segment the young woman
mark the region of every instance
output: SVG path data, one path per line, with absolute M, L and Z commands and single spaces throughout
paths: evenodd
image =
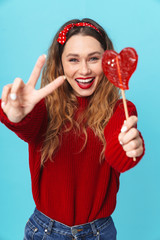
M 113 49 L 112 43 L 103 28 L 93 20 L 89 19 L 78 20 L 74 19 L 64 24 L 57 33 L 49 50 L 47 60 L 44 55 L 40 56 L 30 77 L 29 81 L 25 84 L 20 78 L 16 78 L 13 83 L 5 86 L 2 93 L 0 119 L 8 128 L 15 132 L 18 136 L 29 144 L 29 161 L 31 176 L 33 197 L 36 205 L 36 209 L 26 224 L 24 240 L 35 239 L 59 240 L 64 239 L 94 239 L 109 240 L 116 239 L 116 230 L 111 215 L 116 207 L 116 196 L 118 191 L 120 173 L 128 170 L 136 165 L 144 154 L 144 143 L 141 135 L 137 128 L 137 114 L 135 106 L 128 100 L 129 118 L 126 122 L 123 106 L 118 89 L 104 77 L 101 63 L 103 54 L 106 49 Z M 35 86 L 44 65 L 41 88 L 35 91 Z M 136 156 L 136 162 L 132 158 Z

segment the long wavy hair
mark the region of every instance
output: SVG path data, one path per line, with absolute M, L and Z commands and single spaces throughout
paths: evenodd
M 67 81 L 63 84 L 51 94 L 46 97 L 45 101 L 48 112 L 48 125 L 47 130 L 45 135 L 45 139 L 42 147 L 41 160 L 41 164 L 43 167 L 44 162 L 48 160 L 48 159 L 53 160 L 55 154 L 61 144 L 60 140 L 63 132 L 67 132 L 74 128 L 77 130 L 77 135 L 80 130 L 85 136 L 84 144 L 81 150 L 82 152 L 85 147 L 87 142 L 87 128 L 92 129 L 95 135 L 98 136 L 103 145 L 102 151 L 100 155 L 100 162 L 103 162 L 104 158 L 104 152 L 106 144 L 104 136 L 104 129 L 110 118 L 113 112 L 115 104 L 119 98 L 119 90 L 111 83 L 107 79 L 104 74 L 94 93 L 89 97 L 89 101 L 87 107 L 81 115 L 78 121 L 74 119 L 74 114 L 78 107 L 78 103 L 76 95 Z M 41 88 L 53 81 L 59 76 L 64 74 L 61 59 L 62 54 L 66 43 L 73 35 L 81 34 L 83 36 L 91 36 L 100 42 L 101 46 L 104 50 L 113 49 L 113 45 L 107 34 L 103 28 L 97 23 L 91 19 L 85 18 L 81 20 L 74 19 L 65 23 L 59 30 L 55 36 L 51 45 L 49 49 L 47 58 L 46 63 L 43 70 L 42 75 Z M 67 34 L 67 41 L 62 45 L 57 42 L 59 32 L 63 30 L 65 26 L 71 23 L 77 23 L 80 22 L 86 22 L 91 24 L 95 26 L 101 33 L 90 27 L 72 27 Z

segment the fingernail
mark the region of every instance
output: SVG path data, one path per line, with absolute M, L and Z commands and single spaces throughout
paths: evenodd
M 124 120 L 124 124 L 126 124 L 126 120 Z
M 42 55 L 46 58 L 47 58 L 47 55 L 45 54 Z
M 5 102 L 1 102 L 1 107 L 3 110 L 4 105 L 5 107 Z
M 64 76 L 64 80 L 66 80 L 67 79 L 65 75 Z
M 122 145 L 124 144 L 120 141 L 118 142 Z
M 11 93 L 10 96 L 11 100 L 15 101 L 17 97 L 15 93 Z
M 126 132 L 127 131 L 127 127 L 125 126 L 124 126 L 121 128 L 121 132 Z

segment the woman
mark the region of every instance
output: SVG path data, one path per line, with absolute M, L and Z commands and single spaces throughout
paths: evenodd
M 26 224 L 24 239 L 80 239 L 94 239 L 109 240 L 116 239 L 116 230 L 111 215 L 116 207 L 116 197 L 119 186 L 119 177 L 120 173 L 128 170 L 136 165 L 144 155 L 144 143 L 141 135 L 137 128 L 137 115 L 135 106 L 128 100 L 129 119 L 125 121 L 123 105 L 117 88 L 107 80 L 103 73 L 101 62 L 103 53 L 107 49 L 113 49 L 112 43 L 103 28 L 93 20 L 89 19 L 78 20 L 74 19 L 64 24 L 57 33 L 49 50 L 47 60 L 44 55 L 40 56 L 30 77 L 29 81 L 25 84 L 20 78 L 16 78 L 14 82 L 4 87 L 2 94 L 0 117 L 1 122 L 29 144 L 29 160 L 31 175 L 33 197 L 36 205 L 36 209 Z M 43 66 L 41 90 L 34 90 Z M 137 161 L 132 161 L 135 156 Z

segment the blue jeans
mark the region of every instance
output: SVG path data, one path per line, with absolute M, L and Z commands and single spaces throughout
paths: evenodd
M 98 219 L 92 222 L 80 225 L 76 225 L 71 227 L 61 223 L 52 219 L 51 219 L 36 209 L 28 221 L 25 228 L 25 233 L 24 240 L 78 240 L 116 240 L 116 229 L 113 222 L 112 218 L 110 217 Z

